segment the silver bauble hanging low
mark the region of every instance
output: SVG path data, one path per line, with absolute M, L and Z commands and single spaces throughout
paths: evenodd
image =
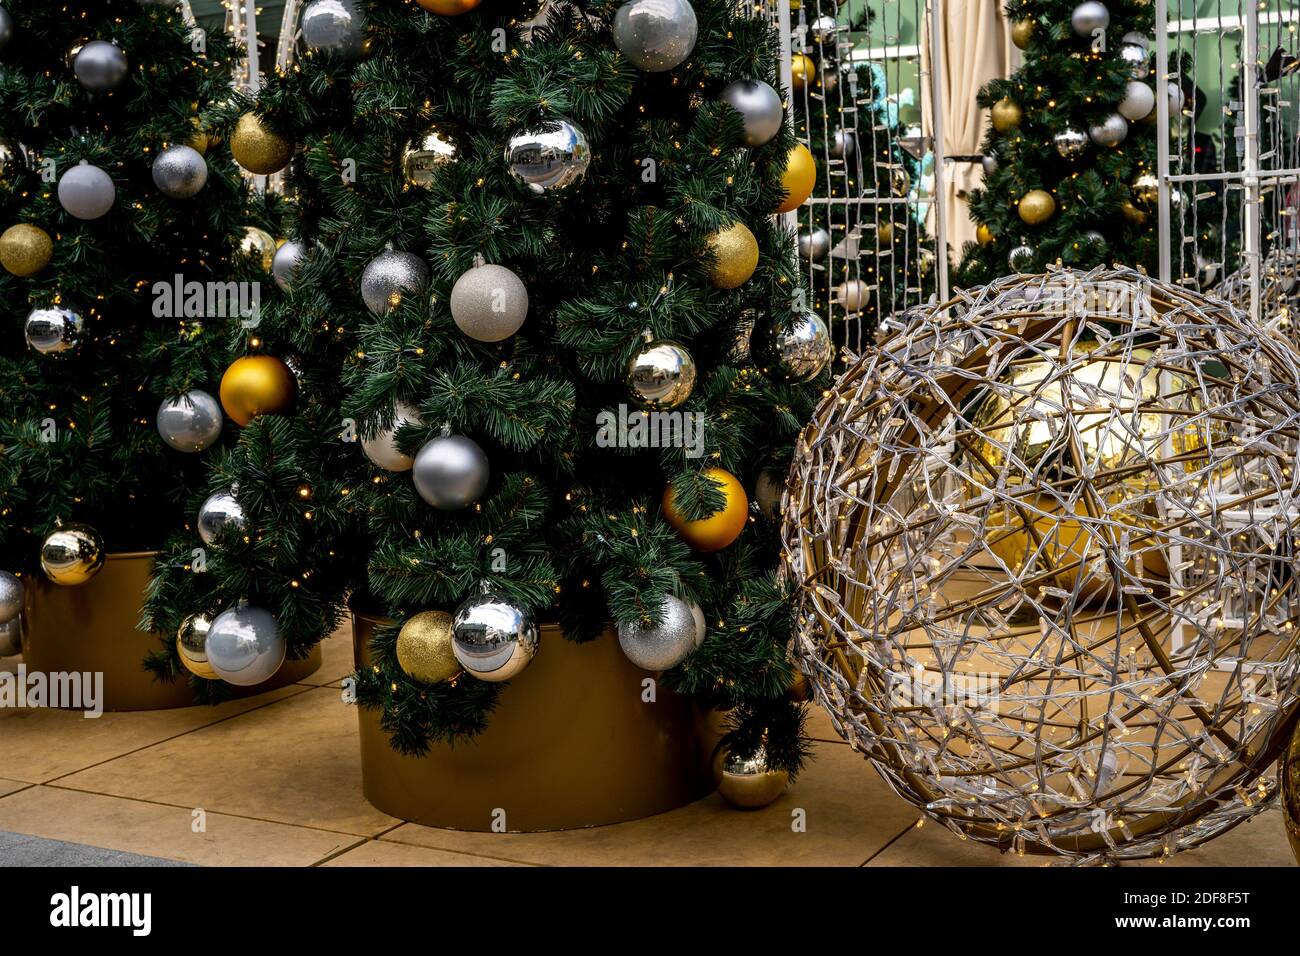
M 1121 46 L 1118 54 L 1120 61 L 1126 65 L 1130 78 L 1138 80 L 1145 79 L 1150 73 L 1150 55 L 1147 48 L 1130 42 L 1124 42 Z
M 500 342 L 515 334 L 527 318 L 529 303 L 527 288 L 521 279 L 509 268 L 495 263 L 473 266 L 458 278 L 452 289 L 449 300 L 449 308 L 454 322 L 465 335 L 479 342 Z
M 79 219 L 90 220 L 102 217 L 113 207 L 116 196 L 116 189 L 112 178 L 102 169 L 83 160 L 63 173 L 58 182 L 57 191 L 58 200 L 66 212 Z
M 353 60 L 362 56 L 366 48 L 366 29 L 364 7 L 355 0 L 312 0 L 302 11 L 300 25 L 302 39 L 308 50 L 343 60 Z
M 275 253 L 272 262 L 272 275 L 278 287 L 283 291 L 287 292 L 291 291 L 296 274 L 306 256 L 307 252 L 305 244 L 298 240 L 291 239 L 282 243 Z
M 1080 237 L 1082 243 L 1102 250 L 1106 244 L 1105 238 L 1098 230 L 1086 230 Z
M 448 434 L 435 437 L 421 447 L 415 458 L 412 469 L 412 478 L 417 491 L 428 504 L 442 510 L 454 510 L 466 507 L 478 499 L 486 489 L 490 476 L 489 460 L 479 445 L 468 437 Z
M 520 131 L 509 138 L 504 151 L 504 160 L 511 175 L 536 195 L 564 193 L 584 178 L 591 160 L 590 144 L 586 134 L 578 124 L 560 117 L 536 127 Z
M 837 129 L 832 135 L 828 143 L 828 154 L 833 158 L 844 160 L 851 159 L 856 150 L 857 144 L 856 134 L 853 130 Z
M 1076 159 L 1083 155 L 1087 147 L 1089 140 L 1088 135 L 1081 130 L 1071 127 L 1067 127 L 1053 135 L 1052 139 L 1055 149 L 1062 158 L 1069 159 Z
M 798 383 L 810 381 L 821 373 L 831 359 L 833 346 L 826 323 L 815 313 L 808 311 L 780 317 L 770 312 L 757 323 L 751 339 L 750 351 L 754 362 L 763 374 L 774 381 L 785 383 Z
M 633 399 L 639 407 L 649 410 L 668 410 L 679 406 L 689 398 L 693 390 L 697 375 L 695 360 L 685 346 L 671 340 L 661 339 L 644 343 L 638 347 L 629 364 L 625 379 Z
M 287 645 L 274 616 L 263 608 L 242 606 L 223 611 L 211 623 L 203 646 L 209 668 L 221 679 L 235 686 L 255 686 L 273 677 L 286 659 Z
M 1022 273 L 1032 271 L 1035 253 L 1032 247 L 1023 244 L 1013 248 L 1008 255 L 1008 264 L 1012 270 Z
M 74 57 L 72 66 L 75 77 L 84 89 L 94 93 L 106 93 L 118 87 L 129 72 L 127 57 L 121 48 L 110 42 L 102 40 L 92 40 L 81 47 Z
M 406 403 L 398 401 L 394 404 L 392 425 L 378 431 L 374 437 L 361 439 L 362 448 L 367 457 L 376 465 L 388 471 L 401 472 L 411 470 L 415 459 L 403 453 L 397 444 L 396 433 L 399 428 L 409 425 L 418 426 L 424 424 L 417 409 Z
M 156 416 L 156 426 L 163 440 L 171 447 L 179 451 L 192 453 L 203 451 L 215 443 L 220 436 L 223 424 L 223 412 L 220 404 L 214 396 L 200 389 L 193 389 L 181 395 L 165 400 L 161 403 Z
M 636 67 L 646 72 L 663 72 L 673 69 L 690 57 L 697 39 L 698 25 L 695 12 L 688 0 L 628 0 L 616 12 L 612 25 L 613 36 L 615 44 L 624 57 Z
M 804 260 L 811 262 L 821 262 L 830 251 L 831 239 L 829 232 L 825 229 L 819 227 L 808 233 L 800 233 L 797 240 L 798 255 Z
M 996 156 L 992 154 L 988 154 L 981 157 L 981 166 L 986 177 L 990 176 L 996 172 L 998 168 L 998 160 Z
M 1096 35 L 1097 31 L 1103 31 L 1109 26 L 1110 14 L 1106 6 L 1098 0 L 1087 0 L 1074 8 L 1071 15 L 1071 26 L 1077 35 L 1090 38 Z
M 659 604 L 660 623 L 656 625 L 644 625 L 639 622 L 618 624 L 617 630 L 620 647 L 631 662 L 644 670 L 655 672 L 671 669 L 679 664 L 696 648 L 699 635 L 699 623 L 689 604 L 674 595 L 664 594 Z
M 467 673 L 478 679 L 491 682 L 507 681 L 519 674 L 538 652 L 540 639 L 538 629 L 530 610 L 499 594 L 487 593 L 469 598 L 458 607 L 453 617 L 452 640 L 454 656 Z
M 209 170 L 204 156 L 188 145 L 178 144 L 167 147 L 155 160 L 152 167 L 152 178 L 159 190 L 169 197 L 179 199 L 192 198 L 206 185 Z
M 231 490 L 222 490 L 212 494 L 202 503 L 197 516 L 197 531 L 203 543 L 210 546 L 216 543 L 220 534 L 228 527 L 241 530 L 245 527 L 246 519 L 244 510 Z
M 1126 138 L 1128 130 L 1128 124 L 1124 117 L 1117 113 L 1110 113 L 1099 122 L 1090 125 L 1088 133 L 1090 138 L 1096 145 L 1104 147 L 1116 147 Z
M 25 590 L 22 581 L 15 575 L 7 571 L 0 570 L 0 624 L 6 624 L 18 618 L 23 608 Z
M 80 314 L 62 305 L 47 308 L 36 309 L 29 313 L 24 326 L 25 337 L 28 345 L 37 352 L 48 355 L 67 352 L 77 347 L 81 342 L 84 330 L 84 321 Z
M 753 147 L 760 146 L 770 141 L 779 132 L 785 114 L 779 95 L 773 87 L 761 80 L 737 80 L 724 88 L 719 98 L 741 114 L 743 122 L 743 140 L 746 146 Z
M 1135 122 L 1148 116 L 1155 105 L 1155 95 L 1151 87 L 1144 82 L 1137 80 L 1130 80 L 1126 86 L 1125 94 L 1117 108 L 1120 115 L 1131 122 Z
M 412 253 L 387 249 L 371 260 L 364 269 L 360 284 L 362 300 L 373 314 L 381 316 L 400 306 L 407 294 L 415 295 L 422 292 L 429 280 L 429 270 L 424 260 Z

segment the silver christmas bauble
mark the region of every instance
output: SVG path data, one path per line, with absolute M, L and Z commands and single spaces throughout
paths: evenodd
M 0 6 L 0 50 L 3 50 L 13 38 L 15 26 L 12 17 L 5 7 Z
M 1053 144 L 1061 157 L 1067 159 L 1075 159 L 1079 157 L 1085 152 L 1088 142 L 1088 135 L 1081 130 L 1070 127 L 1067 127 L 1053 135 Z
M 469 598 L 458 607 L 453 618 L 452 642 L 454 655 L 466 672 L 480 680 L 498 682 L 510 680 L 524 669 L 539 650 L 539 631 L 530 610 L 499 594 L 487 593 Z
M 49 580 L 61 586 L 77 586 L 93 578 L 102 568 L 106 557 L 105 545 L 98 532 L 91 526 L 79 523 L 60 525 L 43 539 L 40 554 L 40 563 L 43 571 Z
M 231 490 L 223 490 L 211 494 L 200 507 L 197 518 L 197 531 L 203 543 L 210 546 L 215 544 L 222 531 L 228 527 L 241 530 L 245 527 L 246 521 L 244 510 Z
M 624 57 L 636 67 L 647 72 L 663 72 L 675 68 L 690 56 L 696 43 L 698 28 L 696 14 L 688 0 L 629 0 L 616 11 L 612 26 L 615 44 Z
M 677 407 L 690 398 L 697 376 L 696 362 L 688 350 L 677 342 L 664 339 L 641 344 L 629 363 L 625 379 L 634 401 L 639 407 L 649 410 L 665 410 Z
M 1099 30 L 1103 31 L 1109 26 L 1110 18 L 1109 12 L 1105 5 L 1097 0 L 1087 0 L 1074 8 L 1071 17 L 1071 24 L 1075 33 L 1082 37 L 1093 37 Z
M 24 331 L 28 345 L 41 354 L 59 354 L 76 348 L 80 343 L 84 329 L 84 319 L 76 312 L 61 305 L 48 308 L 33 310 L 26 319 Z
M 203 390 L 193 389 L 179 396 L 164 400 L 160 405 L 156 418 L 156 426 L 163 440 L 172 448 L 184 452 L 200 452 L 211 446 L 220 436 L 223 424 L 223 412 L 220 404 L 215 397 Z
M 307 253 L 305 244 L 297 240 L 290 239 L 281 244 L 275 253 L 272 262 L 272 275 L 278 287 L 283 291 L 290 292 L 297 272 Z
M 989 154 L 981 156 L 981 164 L 985 177 L 990 176 L 998 170 L 998 160 L 995 155 Z
M 822 15 L 813 20 L 809 28 L 809 34 L 814 41 L 824 46 L 837 44 L 838 36 L 838 24 L 835 17 L 828 15 Z
M 1139 204 L 1154 209 L 1158 202 L 1159 192 L 1159 181 L 1153 173 L 1141 173 L 1134 179 L 1131 187 L 1133 197 Z M 1172 200 L 1173 189 L 1171 190 L 1171 206 Z
M 0 179 L 11 176 L 28 167 L 28 152 L 27 148 L 6 136 L 0 135 Z
M 419 450 L 413 463 L 412 478 L 417 491 L 428 504 L 443 510 L 453 510 L 463 508 L 477 500 L 487 487 L 490 476 L 489 460 L 479 445 L 470 438 L 459 435 L 442 435 L 432 439 Z
M 116 191 L 112 178 L 102 169 L 84 160 L 63 173 L 58 182 L 57 193 L 60 204 L 66 212 L 80 220 L 94 220 L 104 215 L 114 206 Z
M 1020 245 L 1012 249 L 1008 255 L 1008 264 L 1015 272 L 1028 272 L 1032 270 L 1035 253 L 1032 247 L 1025 245 Z
M 453 320 L 462 333 L 479 342 L 500 342 L 515 334 L 523 324 L 527 316 L 529 305 L 528 291 L 522 280 L 509 268 L 495 264 L 485 264 L 470 268 L 458 278 L 451 291 L 449 305 Z
M 21 625 L 21 618 L 16 618 L 10 621 L 0 624 L 0 658 L 16 656 L 22 653 L 21 636 L 22 632 Z
M 344 60 L 358 59 L 366 50 L 366 30 L 364 8 L 357 0 L 313 0 L 302 10 L 300 26 L 303 42 L 309 50 Z
M 511 175 L 535 194 L 556 194 L 564 192 L 584 179 L 591 160 L 591 149 L 586 133 L 574 122 L 562 118 L 550 121 L 537 127 L 521 131 L 509 137 L 504 152 L 504 160 Z
M 694 643 L 695 648 L 700 647 L 707 638 L 708 628 L 707 622 L 702 608 L 694 601 L 687 599 L 683 599 L 687 605 L 691 612 L 696 625 L 696 633 Z
M 753 147 L 764 145 L 778 134 L 785 114 L 779 94 L 768 83 L 758 80 L 738 80 L 725 87 L 719 98 L 741 114 L 743 122 L 743 140 L 746 146 Z
M 1126 86 L 1125 94 L 1118 105 L 1118 112 L 1127 120 L 1135 122 L 1149 115 L 1155 104 L 1155 98 L 1154 91 L 1144 82 L 1137 80 L 1130 80 Z
M 456 145 L 436 127 L 430 127 L 422 134 L 407 143 L 401 156 L 401 167 L 404 180 L 408 186 L 426 189 L 431 187 L 439 170 L 456 162 Z
M 739 757 L 723 743 L 716 752 L 713 764 L 713 774 L 719 795 L 733 808 L 744 810 L 756 810 L 770 805 L 784 793 L 789 783 L 788 771 L 772 768 L 766 749 L 761 744 L 754 753 L 746 757 Z
M 412 469 L 414 458 L 401 452 L 396 441 L 396 431 L 404 425 L 423 425 L 422 420 L 417 410 L 406 403 L 398 401 L 394 406 L 392 423 L 388 428 L 383 428 L 370 438 L 362 438 L 361 443 L 364 453 L 376 465 L 391 472 L 402 472 Z
M 166 148 L 155 160 L 152 167 L 152 175 L 155 185 L 167 196 L 178 199 L 191 198 L 203 188 L 209 176 L 206 161 L 198 151 L 187 145 L 173 145 Z
M 1128 124 L 1124 117 L 1117 113 L 1111 113 L 1100 122 L 1089 126 L 1089 137 L 1096 145 L 1104 147 L 1116 147 L 1126 138 L 1128 130 Z
M 620 647 L 631 662 L 644 670 L 656 672 L 670 669 L 678 665 L 698 646 L 699 623 L 689 604 L 676 596 L 664 594 L 659 604 L 660 623 L 656 625 L 644 625 L 639 622 L 618 624 L 617 630 Z
M 1131 31 L 1122 36 L 1122 44 L 1135 45 L 1150 51 L 1153 42 L 1151 38 L 1137 31 Z
M 274 616 L 263 608 L 243 606 L 223 611 L 211 623 L 203 645 L 208 667 L 221 679 L 236 686 L 255 686 L 273 677 L 285 660 L 287 645 Z
M 406 293 L 419 294 L 429 281 L 429 268 L 419 256 L 410 253 L 388 249 L 382 252 L 369 262 L 363 272 L 360 285 L 362 298 L 366 306 L 373 314 L 382 316 L 401 305 Z
M 206 652 L 206 640 L 213 621 L 208 615 L 201 613 L 187 615 L 178 629 L 176 647 L 178 655 L 186 669 L 197 676 L 211 680 L 218 679 L 216 673 L 208 663 Z
M 1147 47 L 1126 41 L 1121 45 L 1118 55 L 1121 62 L 1125 64 L 1132 79 L 1140 80 L 1146 78 L 1150 71 L 1150 56 Z
M 798 236 L 797 245 L 799 256 L 806 261 L 813 262 L 821 262 L 830 251 L 831 239 L 829 232 L 825 229 L 819 227 L 808 233 L 802 233 Z
M 22 610 L 24 597 L 24 587 L 21 580 L 15 575 L 6 571 L 0 571 L 0 624 L 6 624 L 18 617 Z
M 821 373 L 831 359 L 833 347 L 830 335 L 825 322 L 814 312 L 804 312 L 782 319 L 770 313 L 757 323 L 751 341 L 751 352 L 755 363 L 764 375 L 775 381 L 785 383 L 798 383 L 810 381 Z
M 95 93 L 104 93 L 115 89 L 128 74 L 128 59 L 121 48 L 110 42 L 102 40 L 92 40 L 81 47 L 74 58 L 72 66 L 75 77 L 86 90 Z
M 1182 116 L 1182 112 L 1185 105 L 1185 94 L 1180 84 L 1170 81 L 1167 85 L 1167 92 L 1169 104 L 1169 114 L 1172 121 L 1177 122 Z
M 832 135 L 828 144 L 828 152 L 831 157 L 846 160 L 851 159 L 856 150 L 856 135 L 852 130 L 838 129 Z
M 835 287 L 833 294 L 835 301 L 849 313 L 857 313 L 868 307 L 872 299 L 872 289 L 868 283 L 860 279 L 849 279 Z

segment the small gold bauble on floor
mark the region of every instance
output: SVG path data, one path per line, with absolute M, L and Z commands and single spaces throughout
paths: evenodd
M 739 809 L 759 809 L 770 805 L 784 793 L 789 781 L 789 774 L 783 770 L 775 770 L 769 767 L 766 750 L 761 745 L 752 756 L 742 758 L 734 755 L 723 743 L 715 751 L 713 766 L 714 778 L 719 793 L 731 807 Z
M 1288 747 L 1279 766 L 1279 779 L 1281 794 L 1280 802 L 1289 843 L 1298 863 L 1300 863 L 1300 721 L 1293 728 Z
M 744 223 L 736 222 L 711 234 L 708 239 L 708 245 L 714 259 L 709 268 L 710 283 L 720 289 L 733 289 L 739 287 L 753 275 L 759 261 L 759 248 L 754 235 Z

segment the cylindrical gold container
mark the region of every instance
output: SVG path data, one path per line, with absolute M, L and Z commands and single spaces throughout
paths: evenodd
M 189 706 L 195 702 L 187 679 L 166 683 L 158 681 L 142 666 L 146 655 L 161 648 L 157 634 L 141 632 L 136 628 L 155 553 L 150 552 L 108 554 L 103 568 L 85 584 L 69 587 L 55 585 L 39 574 L 24 576 L 25 596 L 23 638 L 23 661 L 29 673 L 103 673 L 103 708 L 108 711 L 152 710 Z M 317 670 L 322 660 L 317 647 L 307 659 L 286 662 L 271 680 L 251 688 L 231 688 L 235 696 L 248 696 L 299 681 Z
M 468 742 L 433 745 L 429 753 L 417 759 L 393 751 L 375 709 L 359 708 L 364 796 L 378 809 L 396 817 L 433 827 L 481 831 L 533 832 L 603 825 L 646 817 L 690 803 L 713 790 L 709 761 L 720 734 L 716 717 L 656 682 L 651 703 L 643 682 L 654 677 L 627 661 L 612 630 L 591 643 L 577 644 L 564 639 L 557 625 L 543 624 L 539 653 L 527 668 L 504 688 L 486 731 Z M 358 666 L 369 666 L 369 640 L 381 620 L 353 610 L 354 646 Z

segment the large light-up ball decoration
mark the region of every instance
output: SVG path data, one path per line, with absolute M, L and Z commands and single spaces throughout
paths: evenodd
M 1200 845 L 1259 812 L 1278 790 L 1269 768 L 1283 750 L 1299 704 L 1300 478 L 1294 463 L 1300 424 L 1300 356 L 1224 302 L 1126 271 L 1058 272 L 1005 278 L 929 308 L 842 374 L 797 442 L 782 532 L 789 578 L 798 585 L 795 655 L 839 732 L 916 808 L 959 836 L 1008 851 L 1053 854 L 1081 863 L 1160 857 Z

